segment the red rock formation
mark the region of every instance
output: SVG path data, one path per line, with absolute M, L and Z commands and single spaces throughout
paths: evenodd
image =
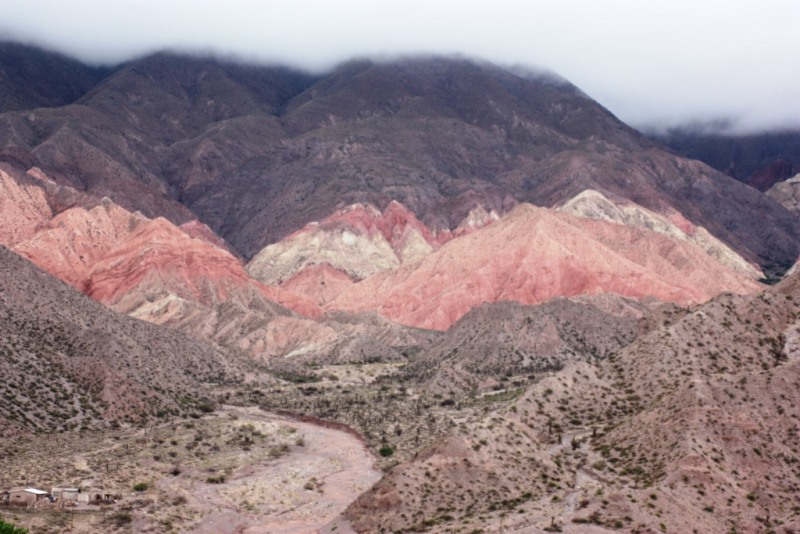
M 418 233 L 435 249 L 454 238 L 448 230 L 435 235 L 410 211 L 398 201 L 392 201 L 386 208 L 376 224 L 387 240 L 398 255 L 405 245 L 412 230 Z
M 307 267 L 279 286 L 290 292 L 308 297 L 321 306 L 331 301 L 340 293 L 354 284 L 354 280 L 345 273 L 326 264 Z
M 244 287 L 250 280 L 233 257 L 199 240 L 193 240 L 164 218 L 148 220 L 112 248 L 101 261 L 95 264 L 84 281 L 82 289 L 86 294 L 105 304 L 111 304 L 138 285 L 149 275 L 156 272 L 169 287 L 177 292 L 179 296 L 207 305 L 225 301 L 233 288 Z
M 279 303 L 302 314 L 315 317 L 321 313 L 320 309 L 307 298 L 294 295 L 285 290 L 264 285 L 250 279 L 236 258 L 226 251 L 198 239 L 193 239 L 167 220 L 160 218 L 151 221 L 146 219 L 136 230 L 114 245 L 92 269 L 81 282 L 81 289 L 89 296 L 105 304 L 113 305 L 135 290 L 143 295 L 149 292 L 161 294 L 165 291 L 183 299 L 209 306 L 224 302 L 251 287 L 257 288 L 265 298 Z
M 626 199 L 609 199 L 599 192 L 587 189 L 557 209 L 579 217 L 604 221 L 652 230 L 695 245 L 724 265 L 737 272 L 756 280 L 764 279 L 764 274 L 756 265 L 752 265 L 725 244 L 713 236 L 704 228 L 693 225 L 677 211 L 669 209 L 666 217 L 646 209 Z
M 255 290 L 265 297 L 305 316 L 317 318 L 322 310 L 309 298 L 254 281 L 247 274 L 239 261 L 226 248 L 224 242 L 205 225 L 196 221 L 178 227 L 163 218 L 152 220 L 138 214 L 133 214 L 106 199 L 88 209 L 81 207 L 68 208 L 54 217 L 44 188 L 69 189 L 57 186 L 39 171 L 33 168 L 29 175 L 42 181 L 42 187 L 25 182 L 21 183 L 0 170 L 0 243 L 69 284 L 104 304 L 115 305 L 128 295 L 125 312 L 134 310 L 144 296 L 163 296 L 167 293 L 204 305 L 212 305 Z
M 487 212 L 482 205 L 478 205 L 470 211 L 466 218 L 462 221 L 453 233 L 454 236 L 457 237 L 471 233 L 484 227 L 499 219 L 499 216 L 496 211 Z
M 568 214 L 522 204 L 499 221 L 481 230 L 453 240 L 419 262 L 378 273 L 342 292 L 326 309 L 354 311 L 375 310 L 391 320 L 407 325 L 444 330 L 473 307 L 482 303 L 514 300 L 524 304 L 535 304 L 557 295 L 570 296 L 588 293 L 614 293 L 639 298 L 652 295 L 662 300 L 686 304 L 704 301 L 723 291 L 745 293 L 757 291 L 761 285 L 731 271 L 696 247 L 651 230 L 577 218 Z
M 230 251 L 225 243 L 225 241 L 214 233 L 208 226 L 196 220 L 185 223 L 179 226 L 180 230 L 187 234 L 190 237 L 201 240 L 215 247 Z
M 449 230 L 434 233 L 399 202 L 392 201 L 382 213 L 370 204 L 354 204 L 338 211 L 321 221 L 307 224 L 304 228 L 261 250 L 246 268 L 252 277 L 268 284 L 281 285 L 307 268 L 325 265 L 344 273 L 353 280 L 360 280 L 386 269 L 421 259 L 455 237 Z M 458 228 L 455 235 L 463 235 L 491 223 L 499 218 L 496 212 L 487 213 L 480 205 L 471 211 Z M 309 295 L 317 299 L 317 289 L 313 289 Z M 318 274 L 309 274 L 313 278 Z
M 114 245 L 118 241 L 139 225 L 148 221 L 143 217 L 134 215 L 114 204 L 108 202 L 88 210 L 81 208 L 69 209 L 43 224 L 36 234 L 29 239 L 14 246 L 12 250 L 67 283 L 79 289 L 81 281 L 93 266 L 103 258 Z
M 42 189 L 31 185 L 22 185 L 0 169 L 0 244 L 10 247 L 33 236 L 38 228 L 52 218 L 52 212 Z

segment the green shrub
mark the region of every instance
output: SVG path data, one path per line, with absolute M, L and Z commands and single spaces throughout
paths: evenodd
M 130 513 L 122 511 L 117 513 L 112 516 L 112 520 L 120 527 L 124 525 L 128 524 L 132 522 L 132 516 Z
M 394 452 L 393 448 L 388 446 L 384 446 L 379 450 L 379 454 L 383 457 L 387 457 L 392 456 Z
M 197 405 L 197 407 L 201 412 L 206 413 L 211 413 L 215 411 L 215 406 L 213 403 L 209 402 L 202 402 Z
M 133 490 L 138 492 L 142 492 L 147 490 L 148 488 L 148 484 L 144 482 L 140 482 L 133 486 Z
M 16 527 L 13 523 L 8 523 L 0 519 L 0 534 L 28 534 L 29 530 L 26 528 Z

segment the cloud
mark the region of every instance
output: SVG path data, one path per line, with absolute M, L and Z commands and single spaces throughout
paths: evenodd
M 227 53 L 252 61 L 279 62 L 319 71 L 352 57 L 423 53 L 461 53 L 505 65 L 527 65 L 557 72 L 630 124 L 675 124 L 695 119 L 706 121 L 731 116 L 743 129 L 792 124 L 800 126 L 800 72 L 795 66 L 800 43 L 800 4 L 795 0 L 730 1 L 721 3 L 716 0 L 635 1 L 631 0 L 410 0 L 400 1 L 370 0 L 226 0 L 115 0 L 5 0 L 0 32 L 17 39 L 31 40 L 92 62 L 113 63 L 164 48 Z

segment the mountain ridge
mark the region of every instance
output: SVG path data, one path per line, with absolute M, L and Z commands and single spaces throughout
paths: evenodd
M 377 310 L 391 320 L 414 326 L 444 330 L 473 307 L 485 302 L 515 300 L 523 304 L 535 304 L 552 297 L 607 292 L 633 297 L 655 296 L 663 300 L 686 304 L 704 301 L 727 289 L 746 293 L 755 291 L 761 286 L 750 278 L 732 272 L 697 247 L 647 229 L 579 218 L 566 213 L 521 204 L 500 220 L 478 231 L 452 241 L 417 262 L 380 272 L 346 289 L 325 307 L 329 310 L 340 309 L 351 311 Z
M 475 61 L 445 58 L 422 58 L 389 62 L 360 62 L 314 77 L 283 68 L 234 65 L 213 59 L 159 54 L 128 63 L 71 106 L 0 115 L 0 159 L 23 172 L 36 166 L 57 182 L 100 197 L 107 196 L 129 211 L 153 218 L 162 216 L 179 225 L 196 218 L 205 223 L 248 260 L 266 246 L 350 204 L 370 203 L 382 210 L 396 199 L 433 231 L 452 231 L 476 206 L 502 215 L 521 201 L 551 208 L 587 188 L 626 198 L 658 214 L 677 211 L 746 258 L 774 271 L 794 262 L 800 254 L 800 222 L 773 201 L 700 164 L 676 157 L 624 124 L 571 85 L 513 73 Z

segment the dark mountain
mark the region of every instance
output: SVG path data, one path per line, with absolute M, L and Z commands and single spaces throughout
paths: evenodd
M 722 172 L 763 192 L 776 183 L 784 180 L 800 172 L 800 131 L 791 131 L 746 135 L 730 135 L 707 133 L 691 128 L 676 128 L 660 134 L 651 134 L 652 138 L 668 146 L 684 157 L 697 159 Z
M 503 213 L 522 200 L 547 207 L 563 202 L 588 188 L 631 200 L 658 213 L 681 216 L 711 232 L 749 260 L 765 265 L 789 266 L 800 254 L 800 221 L 772 200 L 699 163 L 677 157 L 624 124 L 569 83 L 544 76 L 519 76 L 487 64 L 461 59 L 426 58 L 383 63 L 364 61 L 348 63 L 325 76 L 315 78 L 286 68 L 246 66 L 211 59 L 159 54 L 127 64 L 70 107 L 0 115 L 0 159 L 22 169 L 37 165 L 51 178 L 101 197 L 108 196 L 129 211 L 139 210 L 148 217 L 164 216 L 179 224 L 197 216 L 249 259 L 265 246 L 356 201 L 383 207 L 397 199 L 431 228 L 454 229 L 476 205 Z
M 655 146 L 647 138 L 618 121 L 609 121 L 610 113 L 567 82 L 544 75 L 521 77 L 490 64 L 467 60 L 430 57 L 383 63 L 364 61 L 348 63 L 314 85 L 289 103 L 284 124 L 292 137 L 318 129 L 333 116 L 337 123 L 358 121 L 371 117 L 390 117 L 409 120 L 431 119 L 450 119 L 469 124 L 484 130 L 504 128 L 508 140 L 524 145 L 539 145 L 541 154 L 551 154 L 574 146 L 568 139 L 583 141 L 602 132 L 605 141 L 622 148 L 641 148 Z
M 92 67 L 57 53 L 12 42 L 0 42 L 0 112 L 17 111 L 45 107 L 57 107 L 71 104 L 85 94 L 95 85 L 109 74 L 114 69 L 107 67 Z
M 120 115 L 147 136 L 166 145 L 201 135 L 208 125 L 234 118 L 255 115 L 277 116 L 281 114 L 285 105 L 314 82 L 316 77 L 283 67 L 265 67 L 235 63 L 208 57 L 190 57 L 159 53 L 131 63 L 120 69 L 76 103 L 110 115 Z
M 0 383 L 0 426 L 2 433 L 102 425 L 109 419 L 141 421 L 158 413 L 186 413 L 203 396 L 206 389 L 201 383 L 242 383 L 246 373 L 254 371 L 247 363 L 177 332 L 122 315 L 91 299 L 3 247 L 0 248 L 0 372 L 3 379 Z

